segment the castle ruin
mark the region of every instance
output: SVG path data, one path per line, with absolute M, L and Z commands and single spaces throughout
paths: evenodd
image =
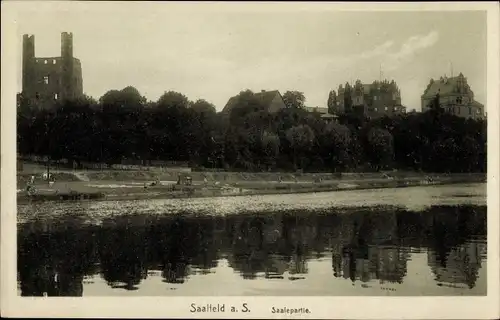
M 35 39 L 34 35 L 23 35 L 23 41 L 22 64 L 22 87 L 21 98 L 31 106 L 40 109 L 49 109 L 54 107 L 59 101 L 70 100 L 83 96 L 83 84 L 81 63 L 79 59 L 73 57 L 73 33 L 63 32 L 61 35 L 61 56 L 57 57 L 35 57 Z

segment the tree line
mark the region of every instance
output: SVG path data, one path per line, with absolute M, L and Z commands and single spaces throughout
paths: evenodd
M 37 110 L 21 99 L 18 105 L 17 122 L 17 139 L 18 153 L 27 154 L 49 155 L 51 159 L 67 159 L 71 161 L 101 162 L 110 164 L 119 163 L 124 160 L 164 160 L 189 162 L 192 167 L 217 168 L 228 170 L 263 171 L 327 171 L 336 172 L 359 171 L 374 171 L 396 169 L 432 172 L 486 172 L 486 120 L 465 119 L 445 113 L 439 105 L 439 97 L 433 100 L 430 111 L 375 119 L 368 119 L 356 114 L 341 115 L 336 121 L 328 122 L 320 118 L 319 114 L 306 111 L 304 107 L 305 98 L 302 92 L 288 91 L 283 96 L 287 108 L 270 114 L 262 102 L 250 89 L 239 93 L 233 108 L 228 112 L 216 112 L 215 106 L 206 100 L 191 101 L 182 93 L 167 91 L 156 101 L 148 101 L 133 86 L 122 89 L 108 91 L 98 101 L 90 97 L 59 103 L 51 110 Z

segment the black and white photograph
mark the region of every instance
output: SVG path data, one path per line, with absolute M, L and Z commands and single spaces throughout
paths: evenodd
M 5 1 L 1 7 L 13 14 L 2 13 L 2 66 L 2 102 L 2 238 L 2 247 L 13 251 L 7 260 L 2 252 L 2 293 L 9 291 L 9 315 L 29 314 L 30 304 L 50 304 L 49 316 L 99 316 L 98 310 L 74 309 L 83 314 L 61 312 L 68 305 L 114 298 L 121 316 L 134 305 L 136 317 L 140 317 L 141 300 L 166 318 L 173 314 L 188 318 L 348 318 L 361 312 L 366 298 L 367 312 L 404 316 L 382 310 L 402 298 L 417 312 L 425 312 L 411 299 L 426 298 L 434 304 L 424 317 L 499 316 L 498 256 L 498 192 L 498 3 L 464 3 L 464 10 L 450 3 L 424 10 L 413 4 L 352 4 L 343 10 L 339 3 L 151 2 L 51 2 Z M 342 299 L 357 298 L 349 307 Z

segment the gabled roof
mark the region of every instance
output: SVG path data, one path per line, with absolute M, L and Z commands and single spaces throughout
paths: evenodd
M 277 95 L 281 95 L 278 90 L 275 90 L 271 91 L 262 91 L 258 93 L 255 93 L 255 95 L 258 99 L 262 99 L 261 100 L 266 107 L 270 105 L 276 96 Z
M 461 73 L 459 76 L 446 78 L 446 77 L 436 80 L 431 80 L 422 97 L 434 97 L 438 93 L 442 96 L 446 96 L 454 93 L 457 87 L 460 80 L 463 82 L 465 87 L 470 90 L 470 89 L 465 79 Z
M 261 100 L 262 104 L 264 105 L 266 109 L 269 108 L 270 105 L 277 95 L 283 100 L 282 96 L 278 90 L 273 90 L 271 91 L 263 91 L 255 93 L 254 94 L 256 98 Z M 222 112 L 227 113 L 231 112 L 230 111 L 234 106 L 237 102 L 237 97 L 239 96 L 232 96 L 228 101 L 222 111 Z

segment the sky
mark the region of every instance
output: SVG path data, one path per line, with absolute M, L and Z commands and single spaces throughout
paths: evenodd
M 74 54 L 82 63 L 84 93 L 99 99 L 108 90 L 134 86 L 150 100 L 157 100 L 162 93 L 172 90 L 184 93 L 190 100 L 207 99 L 221 111 L 229 98 L 243 90 L 278 90 L 282 93 L 288 90 L 298 90 L 305 94 L 307 106 L 326 107 L 329 92 L 342 84 L 359 80 L 368 84 L 381 78 L 395 81 L 401 89 L 402 103 L 409 109 L 420 110 L 420 97 L 430 80 L 462 72 L 479 102 L 486 104 L 486 11 L 377 11 L 291 10 L 293 3 L 272 6 L 260 5 L 258 9 L 248 10 L 242 4 L 223 11 L 220 4 L 203 6 L 192 3 L 171 5 L 167 3 L 77 3 L 69 7 L 61 5 L 44 6 L 30 5 L 19 11 L 16 18 L 18 41 L 18 91 L 21 91 L 21 54 L 23 34 L 34 34 L 36 57 L 60 56 L 60 33 L 65 31 L 74 33 Z

